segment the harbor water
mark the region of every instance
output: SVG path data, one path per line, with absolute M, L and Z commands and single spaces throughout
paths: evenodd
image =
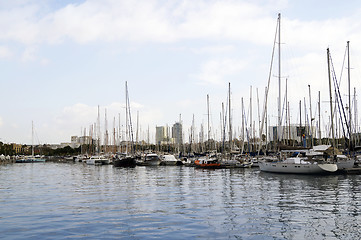
M 123 168 L 115 168 L 111 165 L 105 166 L 90 166 L 79 163 L 45 163 L 10 164 L 0 165 L 0 239 L 361 239 L 361 175 L 338 175 L 316 176 L 264 173 L 256 169 L 222 169 L 210 170 L 181 166 L 171 166 Z

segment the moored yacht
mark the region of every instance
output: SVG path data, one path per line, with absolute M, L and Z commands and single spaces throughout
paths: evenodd
M 293 157 L 289 157 L 283 160 L 275 161 L 268 161 L 264 160 L 259 162 L 259 167 L 261 171 L 267 172 L 282 173 L 305 174 L 322 174 L 336 172 L 338 168 L 337 164 L 330 162 L 324 160 L 317 157 L 309 157 L 303 156 L 299 153 Z
M 108 165 L 110 162 L 109 158 L 103 157 L 105 156 L 98 155 L 97 156 L 93 156 L 86 160 L 86 164 L 89 165 Z
M 170 165 L 170 166 L 174 165 L 178 165 L 179 163 L 179 161 L 182 165 L 182 163 L 183 162 L 177 160 L 174 155 L 168 154 L 164 155 L 162 155 L 161 158 L 161 163 L 159 164 L 164 165 Z
M 217 168 L 221 168 L 221 164 L 218 160 L 217 156 L 203 156 L 194 161 L 195 166 L 199 168 L 209 168 L 213 169 Z
M 131 155 L 128 155 L 124 153 L 125 154 L 116 154 L 115 159 L 113 161 L 113 166 L 116 167 L 135 167 L 136 165 L 136 157 Z
M 137 165 L 144 166 L 156 166 L 160 165 L 161 161 L 161 160 L 158 154 L 154 153 L 147 153 L 141 160 L 137 161 Z

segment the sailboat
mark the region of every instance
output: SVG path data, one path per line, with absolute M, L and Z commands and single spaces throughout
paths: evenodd
M 307 155 L 298 151 L 289 156 L 285 155 L 285 152 L 280 152 L 278 157 L 270 161 L 266 159 L 259 161 L 259 167 L 261 171 L 268 172 L 283 173 L 306 174 L 317 174 L 335 172 L 337 171 L 338 167 L 332 160 L 322 156 L 311 154 Z M 280 54 L 280 24 L 281 16 L 282 15 L 278 14 L 277 26 L 278 40 L 279 64 L 278 70 L 279 72 L 279 94 L 281 89 L 280 84 L 281 73 Z M 280 134 L 281 119 L 280 115 L 281 107 L 281 97 L 279 96 L 278 103 L 278 110 L 279 114 L 278 119 L 278 126 L 277 133 Z M 280 141 L 279 135 L 277 137 L 277 141 Z
M 203 155 L 198 158 L 194 161 L 195 166 L 199 168 L 221 168 L 221 163 L 220 163 L 217 155 L 216 152 L 212 151 L 210 151 L 210 122 L 209 117 L 210 119 L 209 106 L 209 96 L 207 93 L 207 106 L 208 126 L 208 134 L 207 139 L 208 137 L 207 144 L 207 149 L 208 153 L 205 155 Z
M 106 165 L 110 164 L 110 160 L 109 158 L 105 156 L 100 154 L 101 147 L 100 144 L 100 122 L 99 105 L 98 107 L 98 112 L 97 125 L 96 123 L 97 129 L 97 141 L 96 150 L 97 154 L 93 156 L 86 160 L 86 164 L 89 165 Z
M 348 123 L 344 112 L 338 84 L 336 79 L 334 76 L 334 71 L 335 70 L 331 71 L 331 60 L 330 51 L 328 48 L 327 51 L 328 66 L 329 86 L 330 101 L 331 115 L 331 127 L 333 146 L 336 146 L 334 132 L 334 127 L 333 118 L 334 120 L 332 101 L 332 87 L 331 80 L 333 77 L 335 88 L 335 93 L 339 109 L 341 109 L 344 115 L 340 117 L 342 123 L 342 117 L 345 121 L 349 136 L 349 141 L 345 144 L 348 149 L 349 153 L 354 149 L 351 142 L 352 138 L 351 127 L 351 107 L 349 107 L 349 121 Z M 344 155 L 334 147 L 332 147 L 332 151 L 329 151 L 330 158 L 333 158 L 338 167 L 339 170 L 344 170 L 349 169 L 353 167 L 355 162 L 355 158 L 352 158 L 349 154 L 348 156 Z M 347 43 L 348 69 L 348 77 L 349 99 L 349 106 L 351 106 L 350 91 L 350 63 L 349 44 L 349 40 Z
M 22 158 L 16 160 L 16 163 L 27 163 L 40 162 L 44 162 L 46 161 L 44 157 L 39 155 L 34 155 L 34 146 L 33 142 L 34 136 L 34 131 L 33 120 L 32 123 L 32 139 L 31 152 L 32 150 L 31 156 L 25 156 Z
M 124 153 L 116 154 L 115 159 L 113 162 L 113 166 L 116 167 L 135 167 L 136 165 L 136 157 L 133 155 L 128 154 L 128 149 L 129 135 L 131 139 L 131 151 L 132 153 L 134 149 L 133 146 L 133 136 L 131 120 L 130 104 L 129 99 L 128 91 L 127 82 L 125 82 L 126 94 L 126 139 L 127 144 L 126 147 L 126 152 Z M 131 127 L 130 128 L 130 129 L 127 128 Z

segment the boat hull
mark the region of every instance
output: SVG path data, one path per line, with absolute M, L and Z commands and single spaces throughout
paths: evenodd
M 199 168 L 214 169 L 221 168 L 221 164 L 217 162 L 205 162 L 198 160 L 194 161 L 195 167 Z
M 103 165 L 108 165 L 110 162 L 110 160 L 106 158 L 100 157 L 91 157 L 90 159 L 86 160 L 86 164 L 89 165 L 98 165 L 96 166 Z
M 116 167 L 135 167 L 136 165 L 136 161 L 134 157 L 125 157 L 123 158 L 114 160 L 113 162 L 113 166 Z
M 281 173 L 302 174 L 323 174 L 327 173 L 334 172 L 338 169 L 336 164 L 299 164 L 293 163 L 271 162 L 261 162 L 263 161 L 259 162 L 259 167 L 261 171 L 268 172 Z
M 143 160 L 137 161 L 137 165 L 144 166 L 159 166 L 161 162 L 161 161 L 160 157 L 156 154 L 147 154 L 144 158 Z
M 353 168 L 355 163 L 355 159 L 349 158 L 342 159 L 338 158 L 336 161 L 336 162 L 338 169 L 339 170 L 343 170 Z
M 46 160 L 47 159 L 39 158 L 27 158 L 23 159 L 18 159 L 14 162 L 19 163 L 32 163 L 41 162 L 45 162 Z

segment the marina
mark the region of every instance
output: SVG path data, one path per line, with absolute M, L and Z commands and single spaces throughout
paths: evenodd
M 1 95 L 2 109 L 0 117 L 0 236 L 4 239 L 248 239 L 361 239 L 361 129 L 359 113 L 360 71 L 360 3 L 344 4 L 332 2 L 325 9 L 322 3 L 310 3 L 302 1 L 158 1 L 50 1 L 40 2 L 30 0 L 10 2 L 2 5 L 0 58 L 2 62 L 3 90 Z

